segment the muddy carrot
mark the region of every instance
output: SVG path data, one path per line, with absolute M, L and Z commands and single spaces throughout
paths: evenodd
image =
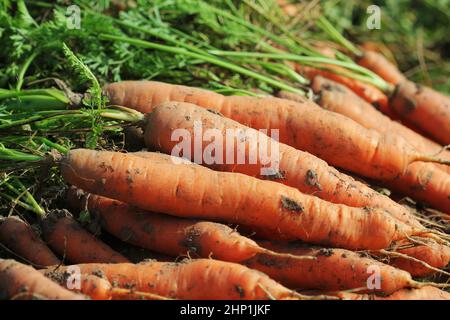
M 94 262 L 106 262 L 111 263 L 128 262 L 128 260 L 117 252 L 91 234 L 86 230 L 65 211 L 57 211 L 47 216 L 42 223 L 43 236 L 51 248 L 60 255 L 75 263 Z
M 356 208 L 330 203 L 315 197 L 303 194 L 296 189 L 275 182 L 261 180 L 237 173 L 217 172 L 198 165 L 174 164 L 152 161 L 136 156 L 115 152 L 76 149 L 71 151 L 60 161 L 61 173 L 66 181 L 86 191 L 127 202 L 146 210 L 167 213 L 181 217 L 196 218 L 241 224 L 262 229 L 273 238 L 298 239 L 311 242 L 349 248 L 364 248 L 373 249 L 386 248 L 392 241 L 402 239 L 405 235 L 426 234 L 427 230 L 414 228 L 398 221 L 382 210 L 374 208 Z
M 38 267 L 42 267 L 59 264 L 60 261 L 32 229 L 31 226 L 19 218 L 14 216 L 8 217 L 0 217 L 0 242 L 13 252 L 28 262 Z

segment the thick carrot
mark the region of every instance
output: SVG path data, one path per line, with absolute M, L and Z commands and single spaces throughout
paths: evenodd
M 110 263 L 128 262 L 128 260 L 117 252 L 91 234 L 80 225 L 68 214 L 64 211 L 56 211 L 48 216 L 42 223 L 43 236 L 51 248 L 56 251 L 59 255 L 66 257 L 70 261 L 76 263 L 105 262 Z
M 262 255 L 246 261 L 248 267 L 257 269 L 265 273 L 275 280 L 291 288 L 312 289 L 331 291 L 361 288 L 366 288 L 366 292 L 370 291 L 383 292 L 388 294 L 406 287 L 416 287 L 421 285 L 413 280 L 408 272 L 400 270 L 388 265 L 349 250 L 332 248 L 319 248 L 296 242 L 286 243 L 267 241 L 258 241 L 261 246 L 274 251 L 296 255 L 309 255 L 317 258 L 315 260 L 289 261 L 287 257 L 285 261 L 290 263 L 283 263 Z M 371 277 L 376 271 L 380 277 L 379 287 Z
M 279 284 L 264 274 L 238 264 L 209 259 L 198 259 L 178 263 L 156 262 L 149 262 L 137 264 L 124 263 L 114 264 L 77 264 L 83 274 L 95 274 L 101 272 L 111 283 L 115 283 L 118 287 L 131 289 L 143 292 L 153 293 L 161 296 L 180 299 L 206 299 L 210 300 L 217 299 L 268 299 L 307 298 L 288 289 Z
M 134 108 L 142 112 L 150 112 L 154 106 L 166 101 L 190 102 L 206 108 L 212 109 L 245 125 L 258 129 L 279 129 L 280 141 L 301 150 L 307 151 L 323 159 L 332 164 L 368 177 L 379 179 L 394 177 L 404 172 L 408 164 L 415 161 L 439 161 L 434 158 L 420 154 L 415 150 L 400 137 L 383 134 L 368 130 L 344 116 L 324 110 L 311 101 L 305 99 L 303 103 L 298 103 L 287 100 L 270 97 L 261 98 L 237 96 L 226 96 L 200 89 L 148 81 L 127 81 L 108 85 L 105 89 L 109 95 L 111 103 Z
M 40 298 L 51 299 L 74 300 L 80 300 L 84 299 L 84 296 L 68 291 L 52 281 L 31 267 L 12 260 L 6 260 L 0 259 L 0 300 L 20 298 L 32 298 L 36 296 Z
M 388 60 L 380 53 L 370 50 L 364 50 L 362 55 L 357 61 L 358 64 L 372 71 L 388 82 L 393 84 L 397 84 L 406 80 L 405 76 L 401 72 L 393 63 Z
M 58 265 L 60 261 L 32 229 L 31 226 L 19 218 L 14 216 L 8 217 L 0 217 L 0 242 L 13 252 L 15 254 L 19 256 L 31 264 L 41 267 L 53 265 Z
M 431 239 L 420 239 L 421 244 L 415 244 L 414 246 L 402 248 L 401 247 L 412 243 L 408 241 L 401 241 L 397 244 L 400 248 L 395 251 L 420 260 L 425 262 L 432 267 L 440 269 L 444 268 L 450 263 L 450 247 L 437 243 Z M 420 263 L 403 257 L 391 257 L 389 263 L 403 270 L 407 271 L 416 277 L 424 277 L 435 273 L 435 271 Z
M 315 197 L 303 194 L 296 189 L 275 182 L 261 180 L 237 173 L 217 172 L 201 166 L 185 164 L 174 164 L 152 161 L 136 156 L 114 152 L 76 149 L 70 151 L 61 161 L 61 172 L 66 181 L 84 190 L 130 203 L 145 210 L 168 213 L 182 217 L 197 218 L 241 224 L 262 229 L 273 238 L 300 240 L 341 247 L 374 249 L 385 248 L 393 241 L 401 239 L 408 235 L 421 234 L 428 231 L 411 227 L 396 220 L 383 210 L 374 208 L 356 208 L 330 203 Z
M 201 163 L 215 170 L 231 172 L 238 172 L 264 179 L 271 179 L 295 188 L 306 194 L 312 194 L 330 202 L 344 204 L 349 206 L 362 207 L 366 206 L 383 208 L 388 211 L 399 220 L 415 227 L 420 227 L 420 223 L 415 218 L 407 209 L 352 178 L 327 165 L 326 162 L 310 154 L 273 140 L 255 130 L 230 119 L 223 117 L 191 104 L 185 103 L 168 102 L 158 106 L 147 116 L 147 123 L 145 131 L 145 141 L 148 146 L 169 154 L 175 149 L 178 142 L 172 138 L 173 128 L 187 130 L 193 138 L 196 124 L 201 124 L 204 131 L 211 129 L 219 132 L 222 143 L 221 150 L 215 150 L 216 154 L 221 153 L 224 158 L 218 163 L 207 164 L 203 158 Z M 275 160 L 278 167 L 263 173 L 264 168 L 269 169 L 263 157 L 259 151 L 269 149 L 274 146 L 280 151 Z M 206 141 L 199 144 L 201 155 L 207 154 L 210 141 Z M 194 161 L 195 141 L 191 138 L 190 149 L 190 160 Z M 239 130 L 240 135 L 228 135 L 229 130 Z M 225 156 L 234 154 L 232 163 L 226 161 Z M 251 155 L 257 155 L 254 164 L 250 163 Z M 237 159 L 245 159 L 244 163 L 238 164 Z M 183 155 L 188 158 L 188 152 Z
M 77 206 L 81 209 L 85 208 L 96 218 L 98 218 L 103 228 L 110 233 L 126 242 L 151 250 L 176 257 L 180 255 L 187 255 L 194 258 L 212 258 L 232 262 L 241 262 L 263 253 L 271 256 L 275 259 L 280 258 L 277 254 L 260 247 L 252 240 L 241 235 L 235 230 L 225 225 L 212 222 L 186 219 L 145 211 L 134 207 L 126 203 L 93 194 L 86 194 L 79 199 L 80 190 L 70 189 L 66 199 L 73 207 Z
M 113 287 L 109 281 L 99 272 L 95 274 L 87 274 L 71 275 L 75 278 L 71 279 L 70 276 L 71 276 L 67 270 L 63 271 L 57 269 L 53 270 L 47 269 L 42 269 L 40 272 L 63 287 L 69 290 L 81 293 L 89 297 L 94 300 L 141 300 L 145 299 L 158 300 L 164 300 L 165 298 L 157 295 L 135 291 L 130 289 L 120 288 Z
M 394 93 L 390 100 L 390 107 L 399 115 L 401 119 L 409 122 L 423 130 L 434 139 L 438 142 L 444 145 L 450 144 L 450 98 L 428 87 L 422 86 L 409 81 L 405 81 L 398 84 Z
M 417 289 L 403 289 L 393 293 L 392 295 L 386 297 L 374 295 L 349 293 L 339 293 L 338 297 L 345 300 L 450 300 L 450 293 L 444 291 L 432 286 L 427 286 Z

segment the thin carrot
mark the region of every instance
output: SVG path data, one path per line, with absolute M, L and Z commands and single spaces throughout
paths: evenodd
M 65 211 L 56 211 L 48 216 L 42 223 L 42 229 L 44 238 L 52 249 L 62 256 L 75 263 L 104 262 L 112 263 L 129 262 L 127 259 L 91 234 L 80 225 Z
M 450 144 L 450 98 L 428 87 L 422 86 L 409 81 L 404 81 L 398 84 L 394 93 L 390 100 L 390 107 L 399 115 L 401 119 L 409 122 L 423 130 L 438 142 L 444 145 Z
M 336 295 L 345 300 L 450 300 L 450 293 L 439 289 L 432 286 L 426 286 L 418 289 L 403 289 L 396 292 L 391 295 L 386 297 L 374 295 L 361 294 L 349 293 L 340 293 Z
M 352 178 L 327 165 L 326 162 L 310 154 L 281 143 L 272 140 L 267 136 L 230 119 L 223 117 L 191 104 L 185 103 L 168 102 L 157 106 L 146 118 L 147 122 L 144 135 L 147 146 L 169 154 L 174 150 L 179 142 L 172 138 L 173 128 L 187 130 L 193 138 L 195 131 L 195 124 L 201 124 L 204 131 L 210 129 L 219 131 L 223 150 L 215 150 L 216 153 L 222 154 L 224 158 L 232 153 L 234 155 L 231 163 L 226 159 L 219 159 L 218 163 L 207 164 L 203 158 L 201 163 L 217 171 L 238 172 L 264 179 L 270 179 L 298 189 L 303 193 L 310 194 L 331 202 L 344 204 L 349 206 L 362 207 L 366 206 L 383 208 L 388 211 L 399 220 L 415 227 L 420 227 L 420 223 L 415 218 L 407 209 Z M 278 167 L 268 171 L 270 166 L 266 164 L 262 155 L 257 151 L 269 149 L 274 146 L 279 150 L 279 155 L 276 159 Z M 201 155 L 208 154 L 209 140 L 200 144 Z M 195 161 L 194 139 L 191 139 L 190 160 Z M 229 130 L 239 130 L 239 136 L 227 134 Z M 250 163 L 250 156 L 257 154 L 254 164 Z M 245 159 L 242 164 L 238 164 L 237 159 Z M 189 154 L 185 152 L 184 156 L 188 158 Z
M 296 255 L 309 255 L 317 258 L 313 260 L 307 260 L 284 263 L 276 261 L 266 256 L 258 256 L 245 262 L 248 267 L 257 269 L 265 273 L 275 280 L 291 288 L 304 289 L 315 289 L 325 291 L 330 291 L 361 288 L 366 288 L 364 292 L 381 292 L 388 294 L 406 287 L 417 287 L 421 285 L 413 280 L 408 272 L 403 271 L 373 259 L 345 249 L 312 247 L 306 244 L 297 242 L 287 243 L 268 241 L 257 241 L 261 246 L 274 251 Z M 376 271 L 381 280 L 377 283 L 374 275 Z
M 199 259 L 176 263 L 158 262 L 154 261 L 137 264 L 124 263 L 114 264 L 82 264 L 76 265 L 83 274 L 95 274 L 101 272 L 112 283 L 116 283 L 119 288 L 130 288 L 142 292 L 147 292 L 170 298 L 185 299 L 207 299 L 211 300 L 218 299 L 276 299 L 297 298 L 312 299 L 316 297 L 307 297 L 296 293 L 282 286 L 264 274 L 238 264 L 209 259 Z
M 401 136 L 417 150 L 429 154 L 436 154 L 445 159 L 450 159 L 450 152 L 443 150 L 442 146 L 426 138 L 396 121 L 391 120 L 355 94 L 348 88 L 338 83 L 320 76 L 316 76 L 312 82 L 311 87 L 318 96 L 318 104 L 328 110 L 342 114 L 354 120 L 368 129 L 374 129 L 382 133 L 393 133 Z M 295 94 L 289 93 L 289 98 L 295 99 Z M 450 172 L 450 168 L 446 166 L 439 166 L 444 168 Z M 283 96 L 288 96 L 285 92 Z
M 94 300 L 121 300 L 125 299 L 130 300 L 149 300 L 165 300 L 166 298 L 153 294 L 134 291 L 130 289 L 119 288 L 113 287 L 109 281 L 100 272 L 95 275 L 93 274 L 87 274 L 71 275 L 67 270 L 62 271 L 57 268 L 56 270 L 44 269 L 39 271 L 50 279 L 67 289 L 73 291 L 83 294 Z
M 432 164 L 419 162 L 409 165 L 406 172 L 400 177 L 382 183 L 390 189 L 402 194 L 407 195 L 416 200 L 427 204 L 446 213 L 450 213 L 450 192 L 450 175 L 444 172 Z
M 441 158 L 450 159 L 450 153 L 447 151 L 442 151 L 442 147 L 425 138 L 397 122 L 393 121 L 373 108 L 364 101 L 358 97 L 346 87 L 322 77 L 316 77 L 313 82 L 312 87 L 314 91 L 319 97 L 319 104 L 328 110 L 342 114 L 354 120 L 369 129 L 373 129 L 383 133 L 387 132 L 400 135 L 418 150 L 425 153 L 434 154 L 441 152 Z M 388 184 L 396 191 L 401 191 L 405 194 L 413 197 L 419 200 L 423 200 L 435 207 L 446 212 L 450 210 L 450 199 L 448 198 L 450 194 L 450 167 L 436 164 L 429 164 L 417 162 L 410 165 L 404 175 L 395 178 L 392 184 Z M 420 192 L 413 192 L 417 189 L 417 185 L 424 187 L 419 187 Z M 402 188 L 398 190 L 396 186 Z
M 0 300 L 22 298 L 33 298 L 35 295 L 42 298 L 49 299 L 76 300 L 80 300 L 84 299 L 84 296 L 68 291 L 47 278 L 32 267 L 22 264 L 14 260 L 8 260 L 0 259 Z
M 419 229 L 411 227 L 398 221 L 382 210 L 374 208 L 355 208 L 327 202 L 318 198 L 303 194 L 296 189 L 275 182 L 262 180 L 236 173 L 218 172 L 197 165 L 181 164 L 171 164 L 144 159 L 140 157 L 122 153 L 81 149 L 76 149 L 71 151 L 60 161 L 61 173 L 66 181 L 84 190 L 130 203 L 145 210 L 167 213 L 181 217 L 198 218 L 241 224 L 262 229 L 270 238 L 298 239 L 310 242 L 348 248 L 363 248 L 372 249 L 387 248 L 392 241 L 401 239 L 408 235 L 427 233 L 427 229 Z
M 245 125 L 258 129 L 280 129 L 280 141 L 301 150 L 307 151 L 323 159 L 332 164 L 360 174 L 364 176 L 380 179 L 397 176 L 405 171 L 408 164 L 415 161 L 427 161 L 445 163 L 445 161 L 421 154 L 415 150 L 400 137 L 382 134 L 368 130 L 346 117 L 322 109 L 311 101 L 305 99 L 304 104 L 271 97 L 260 98 L 239 96 L 226 96 L 200 89 L 148 81 L 127 81 L 108 85 L 105 89 L 108 93 L 111 103 L 133 108 L 143 112 L 150 112 L 154 106 L 166 101 L 190 102 L 205 108 L 212 109 Z
M 193 258 L 212 258 L 232 262 L 240 262 L 251 258 L 259 254 L 267 254 L 275 259 L 280 258 L 280 255 L 258 246 L 254 241 L 241 235 L 235 230 L 225 225 L 212 222 L 186 219 L 145 211 L 134 207 L 126 203 L 93 194 L 84 194 L 80 200 L 81 190 L 70 189 L 66 199 L 72 206 L 87 210 L 96 218 L 98 218 L 103 228 L 107 231 L 125 242 L 151 250 L 176 257 L 184 254 Z M 281 256 L 285 258 L 287 255 Z
M 393 84 L 397 84 L 406 80 L 405 76 L 401 72 L 394 64 L 387 59 L 380 53 L 370 50 L 364 50 L 362 55 L 357 61 L 358 64 L 372 71 L 388 82 Z
M 439 244 L 431 239 L 420 239 L 420 243 L 418 244 L 411 243 L 410 241 L 401 241 L 395 245 L 401 248 L 397 249 L 394 246 L 393 250 L 400 253 L 420 260 L 435 268 L 441 269 L 447 266 L 450 261 L 450 248 L 447 246 Z M 428 276 L 437 272 L 418 262 L 402 257 L 391 257 L 389 263 L 403 270 L 407 271 L 416 277 L 421 277 Z M 413 244 L 413 246 L 402 248 L 400 247 L 409 245 L 409 244 Z
M 19 218 L 14 216 L 8 217 L 0 217 L 0 242 L 13 252 L 15 254 L 19 256 L 28 263 L 41 267 L 60 264 L 60 261 L 32 229 L 31 226 Z
M 366 101 L 371 104 L 375 107 L 392 116 L 392 112 L 389 112 L 388 101 L 388 97 L 382 91 L 375 87 L 371 85 L 358 80 L 347 77 L 334 72 L 303 65 L 296 64 L 295 67 L 297 72 L 302 74 L 312 81 L 315 77 L 319 75 L 342 84 L 348 87 L 356 94 Z M 343 71 L 340 67 L 336 66 L 329 66 L 329 68 L 333 68 L 336 72 Z

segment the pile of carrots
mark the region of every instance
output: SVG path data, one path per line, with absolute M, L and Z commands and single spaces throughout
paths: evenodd
M 38 221 L 38 230 L 18 216 L 0 217 L 0 247 L 16 259 L 0 259 L 0 299 L 88 299 L 103 300 L 136 299 L 166 300 L 175 299 L 226 299 L 371 300 L 450 299 L 449 286 L 450 236 L 448 232 L 450 217 L 450 154 L 444 146 L 450 144 L 450 98 L 429 88 L 412 83 L 390 62 L 378 52 L 366 51 L 354 60 L 396 87 L 389 95 L 369 85 L 339 74 L 303 66 L 294 67 L 311 80 L 312 99 L 281 91 L 275 96 L 226 96 L 202 89 L 153 81 L 126 81 L 107 84 L 103 89 L 111 104 L 131 109 L 144 114 L 138 124 L 140 136 L 135 138 L 141 152 L 75 149 L 53 160 L 68 187 L 63 197 L 61 209 L 47 212 Z M 179 141 L 173 139 L 174 129 L 181 129 L 193 136 L 199 123 L 203 129 L 214 129 L 218 140 L 228 141 L 213 153 L 234 155 L 231 163 L 205 163 L 194 158 L 194 138 L 191 142 L 191 153 L 173 154 Z M 366 181 L 374 182 L 399 194 L 430 205 L 429 217 L 372 188 Z M 251 153 L 269 145 L 278 150 L 277 169 L 268 175 L 260 173 L 266 166 L 261 154 L 252 162 Z M 118 247 L 117 243 L 151 252 L 150 259 L 136 259 Z M 260 133 L 260 129 L 279 129 L 279 141 Z M 202 155 L 212 153 L 209 142 L 202 141 L 199 146 Z M 232 128 L 243 134 L 229 138 L 226 132 Z

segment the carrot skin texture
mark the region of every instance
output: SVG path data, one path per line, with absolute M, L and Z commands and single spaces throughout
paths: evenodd
M 307 151 L 325 160 L 331 164 L 360 174 L 364 176 L 379 179 L 393 178 L 404 172 L 408 164 L 423 157 L 400 137 L 380 134 L 374 131 L 368 130 L 347 117 L 324 110 L 311 101 L 306 99 L 302 103 L 271 97 L 260 98 L 237 96 L 225 96 L 205 90 L 148 81 L 124 81 L 124 82 L 109 84 L 105 89 L 108 93 L 111 103 L 126 106 L 145 113 L 150 112 L 154 106 L 167 101 L 187 102 L 219 112 L 225 116 L 255 129 L 278 129 L 280 141 L 301 150 Z
M 70 261 L 76 263 L 84 263 L 97 262 L 112 263 L 129 262 L 127 259 L 91 234 L 86 230 L 75 220 L 71 217 L 64 214 L 61 215 L 57 213 L 48 217 L 42 222 L 43 235 L 49 245 L 59 254 L 66 257 Z
M 28 261 L 38 266 L 43 267 L 53 265 L 58 265 L 60 261 L 43 241 L 37 235 L 30 226 L 19 218 L 14 216 L 10 216 L 12 217 L 0 218 L 0 242 L 3 244 L 15 253 L 24 258 Z
M 440 151 L 442 147 L 418 134 L 397 122 L 393 121 L 376 110 L 343 86 L 322 77 L 316 77 L 312 84 L 313 91 L 319 94 L 320 99 L 319 104 L 323 107 L 331 111 L 339 113 L 351 118 L 365 127 L 369 129 L 373 129 L 382 132 L 389 132 L 397 134 L 403 137 L 413 146 L 420 151 L 427 154 L 435 154 Z M 417 200 L 423 201 L 444 212 L 449 212 L 450 210 L 450 167 L 444 165 L 440 165 L 420 162 L 409 164 L 404 174 L 391 180 L 386 180 L 386 184 L 395 191 L 408 195 Z M 440 154 L 441 158 L 450 159 L 450 154 L 447 150 Z
M 450 247 L 436 243 L 433 239 L 423 239 L 421 240 L 427 245 L 416 245 L 414 247 L 396 250 L 398 252 L 421 260 L 427 263 L 433 267 L 443 269 L 450 263 Z M 397 258 L 391 257 L 389 263 L 398 268 L 409 272 L 413 277 L 424 277 L 436 273 L 435 271 L 428 268 L 417 262 L 407 259 L 399 257 Z M 399 245 L 403 242 L 402 240 Z
M 275 262 L 270 257 L 258 256 L 244 263 L 251 268 L 255 268 L 267 274 L 275 280 L 291 288 L 314 289 L 325 291 L 330 291 L 345 290 L 359 288 L 367 288 L 367 292 L 382 292 L 388 294 L 406 287 L 410 287 L 412 283 L 411 275 L 407 272 L 395 268 L 370 258 L 361 256 L 357 253 L 345 249 L 329 248 L 316 248 L 297 243 L 284 243 L 269 241 L 258 241 L 258 245 L 276 252 L 287 253 L 295 255 L 310 255 L 316 257 L 316 260 L 303 260 L 291 261 L 285 264 Z M 372 283 L 369 278 L 373 272 L 369 268 L 377 267 L 380 272 L 381 280 L 381 287 L 369 289 L 369 287 Z
M 423 130 L 438 142 L 444 145 L 450 144 L 450 98 L 430 88 L 416 84 L 410 81 L 405 81 L 398 84 L 396 90 L 390 100 L 390 107 L 399 115 L 401 119 L 409 122 Z
M 202 159 L 202 164 L 219 171 L 230 172 L 237 172 L 263 179 L 270 179 L 298 189 L 303 193 L 310 194 L 331 202 L 344 204 L 349 206 L 362 207 L 366 206 L 382 208 L 388 211 L 398 220 L 420 229 L 421 225 L 407 209 L 352 178 L 327 165 L 325 161 L 310 154 L 278 142 L 259 132 L 230 119 L 215 114 L 197 106 L 187 103 L 168 102 L 155 107 L 151 113 L 147 115 L 147 123 L 144 138 L 147 146 L 169 154 L 176 148 L 178 141 L 172 139 L 173 128 L 184 129 L 194 136 L 196 123 L 200 123 L 204 131 L 211 129 L 219 131 L 223 141 L 222 146 L 223 162 L 208 164 Z M 263 174 L 262 169 L 266 167 L 257 150 L 270 149 L 274 146 L 279 150 L 278 164 L 278 168 L 269 175 Z M 234 161 L 229 165 L 225 158 L 230 152 L 228 144 L 233 145 Z M 230 143 L 227 133 L 228 129 L 240 130 L 241 134 L 233 137 Z M 205 155 L 209 140 L 201 143 L 201 153 Z M 191 139 L 191 153 L 190 161 L 194 161 L 194 139 Z M 258 154 L 255 165 L 250 162 L 250 157 L 254 154 Z M 237 164 L 236 159 L 242 156 L 245 160 L 243 164 Z M 239 149 L 237 145 L 242 145 L 242 140 L 245 140 L 245 148 Z M 251 146 L 255 143 L 256 147 Z
M 112 287 L 108 280 L 98 276 L 91 274 L 81 274 L 79 279 L 80 281 L 80 288 L 70 288 L 68 280 L 70 281 L 69 277 L 69 273 L 65 271 L 46 269 L 42 269 L 38 271 L 56 283 L 70 291 L 77 292 L 89 296 L 93 300 L 112 300 Z
M 270 181 L 264 181 L 237 173 L 218 172 L 196 165 L 170 164 L 147 160 L 137 156 L 112 152 L 76 149 L 70 151 L 61 163 L 61 172 L 66 181 L 86 191 L 127 202 L 146 210 L 167 213 L 182 217 L 206 219 L 240 224 L 262 229 L 271 239 L 302 240 L 325 245 L 349 248 L 364 248 L 375 249 L 386 248 L 393 241 L 401 239 L 408 235 L 421 234 L 427 230 L 413 228 L 398 221 L 382 210 L 374 208 L 357 208 L 334 204 L 301 193 L 296 189 Z
M 304 75 L 312 81 L 315 77 L 319 75 L 342 84 L 351 89 L 356 94 L 369 103 L 373 105 L 381 110 L 385 110 L 389 113 L 388 101 L 388 97 L 380 90 L 376 87 L 358 80 L 347 77 L 334 73 L 330 71 L 324 70 L 319 69 L 308 66 L 297 65 L 296 66 L 296 70 Z M 332 68 L 338 71 L 342 71 L 343 70 L 336 66 L 332 66 Z
M 16 260 L 8 260 L 0 259 L 0 300 L 11 299 L 23 294 L 31 298 L 35 295 L 48 299 L 69 300 L 81 300 L 85 299 L 83 296 L 69 291 L 63 288 L 46 277 L 33 268 L 15 261 Z
M 450 300 L 450 293 L 444 291 L 432 286 L 425 286 L 418 289 L 403 289 L 393 293 L 392 295 L 386 297 L 382 297 L 371 294 L 372 295 L 365 294 L 343 293 L 338 294 L 338 297 L 345 300 Z
M 293 296 L 292 291 L 279 284 L 264 274 L 235 263 L 224 262 L 211 259 L 198 259 L 179 263 L 151 262 L 136 264 L 125 263 L 113 264 L 77 264 L 83 274 L 88 274 L 102 272 L 111 283 L 115 283 L 122 288 L 132 288 L 137 291 L 153 293 L 166 297 L 181 299 L 206 299 L 210 300 L 221 299 L 269 299 L 268 295 L 259 285 L 265 289 L 276 299 L 288 298 Z
M 375 51 L 365 50 L 362 57 L 360 57 L 357 61 L 358 64 L 372 71 L 388 82 L 393 84 L 397 84 L 401 82 L 406 80 L 405 76 L 401 72 L 396 66 L 382 55 L 382 54 Z
M 87 208 L 96 218 L 98 217 L 103 228 L 110 233 L 128 243 L 175 257 L 188 254 L 192 257 L 212 258 L 232 262 L 239 262 L 250 258 L 264 251 L 253 241 L 240 235 L 234 230 L 225 225 L 212 222 L 186 219 L 145 211 L 132 206 L 126 203 L 96 195 L 90 194 L 80 201 L 74 194 L 69 195 L 67 200 L 80 208 Z

